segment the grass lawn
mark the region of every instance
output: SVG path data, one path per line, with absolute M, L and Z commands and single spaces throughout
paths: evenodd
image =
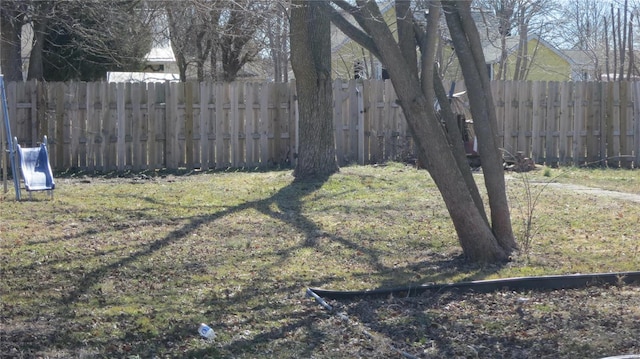
M 17 203 L 6 197 L 0 203 L 0 357 L 7 358 L 165 358 L 377 358 L 400 357 L 396 349 L 424 358 L 513 357 L 577 358 L 640 352 L 640 289 L 634 286 L 592 287 L 581 290 L 518 293 L 505 291 L 486 294 L 443 293 L 412 298 L 391 298 L 330 302 L 349 317 L 348 323 L 304 296 L 307 287 L 353 290 L 517 276 L 640 270 L 640 203 L 553 187 L 531 186 L 536 199 L 529 250 L 502 266 L 479 266 L 465 263 L 442 199 L 427 173 L 395 162 L 385 166 L 347 166 L 324 183 L 293 183 L 290 171 L 258 172 L 213 172 L 194 174 L 132 174 L 124 177 L 67 175 L 57 178 L 54 201 L 37 192 L 34 200 Z M 552 180 L 640 194 L 640 171 L 623 170 L 552 169 L 523 174 L 509 174 L 508 188 L 515 232 L 522 241 L 522 224 L 527 215 L 528 197 L 522 183 Z M 202 340 L 196 331 L 203 321 L 218 333 L 214 341 Z

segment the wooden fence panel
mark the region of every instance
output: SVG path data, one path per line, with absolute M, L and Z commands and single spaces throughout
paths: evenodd
M 57 170 L 73 168 L 95 171 L 195 168 L 258 167 L 294 165 L 299 146 L 295 84 L 257 83 L 172 83 L 122 84 L 70 82 L 66 83 L 28 81 L 24 83 L 7 83 L 8 109 L 13 134 L 26 146 L 36 146 L 45 134 L 49 137 L 52 166 Z M 637 167 L 640 154 L 640 82 L 599 83 L 517 82 L 492 82 L 492 93 L 495 101 L 500 145 L 511 153 L 521 151 L 539 163 L 550 165 L 600 165 Z M 341 165 L 356 161 L 362 164 L 415 157 L 415 149 L 403 114 L 390 81 L 354 81 L 336 80 L 334 84 L 334 122 L 337 159 Z

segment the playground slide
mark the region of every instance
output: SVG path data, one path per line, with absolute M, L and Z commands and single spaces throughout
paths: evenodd
M 46 145 L 46 143 L 42 143 L 39 148 L 21 148 L 18 144 L 17 147 L 19 158 L 19 162 L 26 190 L 29 191 L 34 191 L 53 190 L 55 187 L 52 171 L 49 161 L 48 152 Z

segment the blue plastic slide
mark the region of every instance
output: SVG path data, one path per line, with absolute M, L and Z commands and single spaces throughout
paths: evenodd
M 16 145 L 19 161 L 18 161 L 26 190 L 29 192 L 34 191 L 53 191 L 55 185 L 51 167 L 50 165 L 47 147 L 47 138 L 45 136 L 40 147 L 30 148 L 22 148 L 17 143 L 17 139 L 13 138 Z M 48 192 L 50 193 L 52 197 L 52 192 Z

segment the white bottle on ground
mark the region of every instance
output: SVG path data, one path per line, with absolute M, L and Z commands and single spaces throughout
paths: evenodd
M 210 340 L 214 339 L 216 335 L 213 329 L 204 323 L 203 322 L 200 326 L 198 331 L 201 336 L 205 338 Z

